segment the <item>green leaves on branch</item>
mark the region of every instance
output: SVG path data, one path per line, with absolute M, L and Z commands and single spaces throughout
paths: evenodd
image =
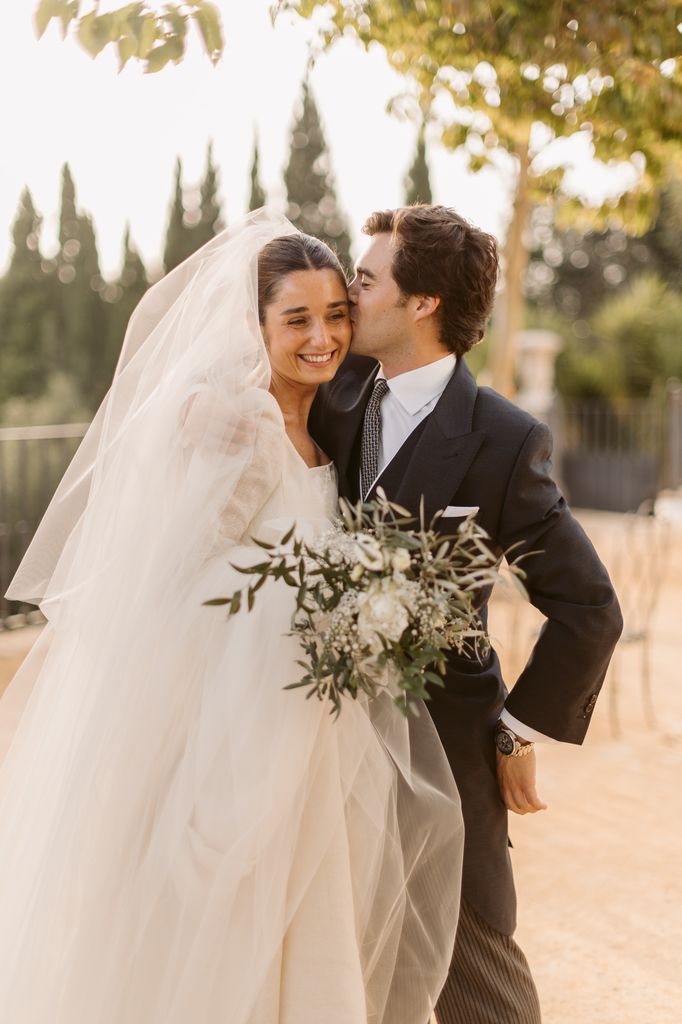
M 108 45 L 116 46 L 121 70 L 132 58 L 143 62 L 145 73 L 155 73 L 171 62 L 177 64 L 184 58 L 189 24 L 194 21 L 209 59 L 215 64 L 222 56 L 224 41 L 220 16 L 216 5 L 206 0 L 187 0 L 183 2 L 163 4 L 162 13 L 156 13 L 142 0 L 124 5 L 113 11 L 100 14 L 97 8 L 81 15 L 82 0 L 40 0 L 35 13 L 36 34 L 41 37 L 53 19 L 61 20 L 63 36 L 73 26 L 80 45 L 94 58 Z
M 628 190 L 651 196 L 672 166 L 682 163 L 679 129 L 682 114 L 682 5 L 674 3 L 623 4 L 622 0 L 572 0 L 572 4 L 538 4 L 536 0 L 413 0 L 276 0 L 272 13 L 291 11 L 312 21 L 325 48 L 341 37 L 355 37 L 364 46 L 380 44 L 394 68 L 417 83 L 420 104 L 442 128 L 445 146 L 464 149 L 473 171 L 483 168 L 501 149 L 515 156 L 530 143 L 529 183 L 533 202 L 551 200 L 566 193 L 570 162 L 560 152 L 547 175 L 549 161 L 537 159 L 557 138 L 582 133 L 597 158 L 607 163 L 630 162 L 634 172 Z M 641 229 L 656 204 L 639 203 L 637 226 Z

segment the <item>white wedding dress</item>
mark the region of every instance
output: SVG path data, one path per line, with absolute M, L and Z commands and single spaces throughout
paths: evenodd
M 139 362 L 130 387 L 135 354 L 120 369 L 89 455 L 87 497 L 74 516 L 72 504 L 86 473 L 77 456 L 13 591 L 39 593 L 49 622 L 0 704 L 0 730 L 20 714 L 0 769 L 0 1021 L 20 1024 L 425 1024 L 446 976 L 457 920 L 463 836 L 458 796 L 445 756 L 428 714 L 404 719 L 389 699 L 346 701 L 336 721 L 324 703 L 283 687 L 301 676 L 299 643 L 289 635 L 294 592 L 270 583 L 259 592 L 255 607 L 228 620 L 223 609 L 201 603 L 245 585 L 233 566 L 262 559 L 251 537 L 277 542 L 292 523 L 305 538 L 327 528 L 337 506 L 334 467 L 308 468 L 289 441 L 277 405 L 249 368 L 249 386 L 233 393 L 240 414 L 215 415 L 228 392 L 224 367 L 213 378 L 202 360 L 180 384 L 176 363 L 165 378 L 154 362 L 153 390 L 145 394 Z M 66 543 L 54 523 L 66 508 L 71 521 Z M 46 535 L 62 539 L 51 561 Z M 284 233 L 279 221 L 266 231 Z

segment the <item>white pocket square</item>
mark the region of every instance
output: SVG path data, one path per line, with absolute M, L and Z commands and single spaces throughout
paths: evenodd
M 462 506 L 448 505 L 442 513 L 442 518 L 451 517 L 464 517 L 478 512 L 480 507 L 478 506 Z

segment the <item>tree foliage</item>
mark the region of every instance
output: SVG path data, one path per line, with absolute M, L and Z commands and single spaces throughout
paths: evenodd
M 284 176 L 288 200 L 287 217 L 303 232 L 317 236 L 335 249 L 342 263 L 347 268 L 350 264 L 350 236 L 346 219 L 339 206 L 331 163 L 318 110 L 307 81 L 303 87 L 302 99 L 292 128 L 290 157 Z
M 50 282 L 42 270 L 39 246 L 41 226 L 41 218 L 36 210 L 29 190 L 25 189 L 22 193 L 12 231 L 14 246 L 8 270 L 0 282 L 0 404 L 16 393 L 35 397 L 45 386 L 49 368 L 44 357 L 44 339 L 50 328 L 50 320 L 52 316 Z
M 618 225 L 601 231 L 574 228 L 562 229 L 556 225 L 551 207 L 536 207 L 530 220 L 531 254 L 524 290 L 530 302 L 540 307 L 555 307 L 570 320 L 575 322 L 578 335 L 583 328 L 582 324 L 604 300 L 627 286 L 644 272 L 654 273 L 678 292 L 682 292 L 682 183 L 673 181 L 665 187 L 660 197 L 658 214 L 651 228 L 640 237 L 633 236 Z
M 179 157 L 176 162 L 173 197 L 170 205 L 164 251 L 164 268 L 168 273 L 213 237 L 222 226 L 221 207 L 218 195 L 218 174 L 213 158 L 212 144 L 209 143 L 204 177 L 199 189 L 199 202 L 193 207 L 186 206 L 182 177 L 182 163 Z
M 195 249 L 202 246 L 216 235 L 223 225 L 221 211 L 221 205 L 218 195 L 218 173 L 214 162 L 212 141 L 207 148 L 206 168 L 200 187 L 199 217 L 194 229 L 194 243 Z
M 251 185 L 249 203 L 249 211 L 253 211 L 262 207 L 266 204 L 266 195 L 260 180 L 259 157 L 259 148 L 257 138 L 254 142 L 254 146 L 250 177 Z
M 149 284 L 146 269 L 140 255 L 131 238 L 129 225 L 126 225 L 123 242 L 123 252 L 122 269 L 116 281 L 106 287 L 103 296 L 109 305 L 108 316 L 108 341 L 109 357 L 107 361 L 107 370 L 108 378 L 103 394 L 112 376 L 121 348 L 130 316 L 147 289 Z
M 557 362 L 557 387 L 562 394 L 573 397 L 597 397 L 606 398 L 645 397 L 662 388 L 668 378 L 682 376 L 682 347 L 680 343 L 680 324 L 682 320 L 682 296 L 655 274 L 645 272 L 617 294 L 605 299 L 590 320 L 591 333 L 588 338 L 575 340 L 564 348 Z
M 560 201 L 558 215 L 565 224 L 580 218 L 602 228 L 617 216 L 635 233 L 646 229 L 654 215 L 658 185 L 673 167 L 682 167 L 679 128 L 682 118 L 681 5 L 661 2 L 632 4 L 617 0 L 574 0 L 569 7 L 560 0 L 543 4 L 532 0 L 414 0 L 278 0 L 276 11 L 295 10 L 304 18 L 314 18 L 326 47 L 342 36 L 355 36 L 363 45 L 382 44 L 392 65 L 418 84 L 421 107 L 431 104 L 446 146 L 464 151 L 474 172 L 497 158 L 502 150 L 515 159 L 517 182 L 505 247 L 506 283 L 497 312 L 498 351 L 492 355 L 495 384 L 507 391 L 513 371 L 512 342 L 521 319 L 521 289 L 527 261 L 524 237 L 530 210 L 535 204 Z M 632 187 L 590 214 L 583 197 L 574 195 L 570 185 L 571 151 L 550 144 L 578 133 L 599 160 L 630 165 Z
M 22 194 L 13 230 L 14 246 L 8 270 L 0 281 L 0 418 L 5 422 L 25 413 L 29 403 L 35 405 L 36 415 L 70 419 L 69 406 L 78 421 L 84 418 L 83 409 L 93 413 L 109 387 L 128 317 L 147 286 L 146 270 L 126 231 L 123 268 L 116 282 L 105 283 L 100 274 L 96 240 L 92 219 L 77 208 L 75 186 L 69 166 L 63 168 L 59 229 L 59 249 L 52 259 L 42 255 L 40 245 L 41 220 L 27 188 Z
M 67 163 L 63 169 L 60 213 L 59 218 L 59 250 L 56 257 L 59 335 L 56 362 L 58 368 L 74 376 L 86 401 L 95 409 L 102 395 L 102 379 L 108 362 L 106 313 L 101 293 L 105 284 L 101 274 L 94 226 L 91 217 L 77 208 L 75 187 L 70 168 Z
M 139 60 L 147 73 L 158 72 L 170 62 L 179 63 L 185 55 L 189 27 L 192 23 L 196 26 L 206 52 L 214 64 L 220 59 L 224 46 L 223 30 L 217 5 L 207 0 L 184 0 L 180 2 L 151 5 L 143 0 L 126 3 L 115 9 L 104 13 L 99 12 L 97 3 L 93 6 L 80 0 L 39 0 L 35 10 L 35 28 L 40 38 L 54 19 L 60 23 L 64 37 L 72 32 L 82 47 L 94 58 L 109 45 L 116 49 L 121 70 L 131 59 Z
M 431 204 L 433 200 L 428 163 L 426 157 L 426 148 L 423 127 L 418 136 L 415 156 L 410 169 L 407 174 L 404 182 L 405 194 L 405 205 L 411 205 L 417 203 Z

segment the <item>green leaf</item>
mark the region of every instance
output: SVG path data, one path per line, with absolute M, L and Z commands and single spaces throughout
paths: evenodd
M 202 602 L 202 606 L 222 606 L 230 603 L 230 599 L 226 598 L 215 598 Z
M 279 545 L 284 546 L 290 541 L 294 534 L 296 526 L 296 524 L 294 524 L 281 540 Z
M 219 13 L 216 7 L 211 3 L 205 3 L 192 14 L 198 25 L 207 54 L 214 64 L 218 63 L 224 48 L 224 41 L 222 27 Z
M 122 36 L 118 41 L 117 45 L 119 57 L 119 71 L 122 71 L 125 66 L 130 59 L 138 54 L 138 46 L 134 38 L 130 36 Z
M 80 19 L 77 32 L 77 37 L 82 46 L 93 58 L 97 56 L 109 42 L 115 39 L 116 31 L 113 19 L 110 15 L 98 15 L 94 11 Z
M 171 61 L 177 63 L 181 60 L 184 54 L 184 42 L 176 37 L 172 37 L 163 42 L 153 47 L 149 52 L 146 63 L 145 74 L 155 73 L 161 70 Z
M 62 32 L 65 37 L 70 22 L 78 16 L 79 10 L 79 0 L 40 0 L 34 16 L 36 31 L 39 39 L 43 35 L 51 20 L 58 17 L 62 23 Z

